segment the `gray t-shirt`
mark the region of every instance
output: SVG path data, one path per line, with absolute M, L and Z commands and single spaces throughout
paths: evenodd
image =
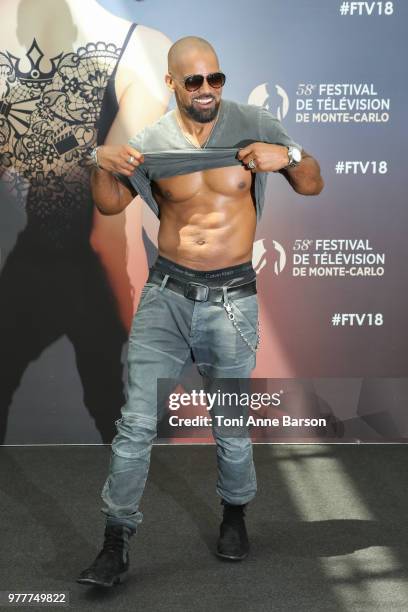
M 185 174 L 211 168 L 243 164 L 236 156 L 239 149 L 253 142 L 263 142 L 272 144 L 289 145 L 302 149 L 301 145 L 292 140 L 278 119 L 268 111 L 257 106 L 237 103 L 229 100 L 222 100 L 218 120 L 204 149 L 197 148 L 184 137 L 173 110 L 168 112 L 152 125 L 148 126 L 128 141 L 131 146 L 144 154 L 145 160 L 128 179 L 135 189 L 159 218 L 159 207 L 152 194 L 150 183 L 161 178 Z M 264 203 L 267 173 L 258 171 L 255 175 L 255 198 L 257 221 L 261 218 Z

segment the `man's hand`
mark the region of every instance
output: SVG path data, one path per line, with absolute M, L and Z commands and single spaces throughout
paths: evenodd
M 130 203 L 137 194 L 130 184 L 128 186 L 124 185 L 122 180 L 116 175 L 120 175 L 128 177 L 132 175 L 136 167 L 144 162 L 144 155 L 129 145 L 103 145 L 98 147 L 97 152 L 97 157 L 99 169 L 93 168 L 91 175 L 91 188 L 94 202 L 101 213 L 106 215 L 117 214 L 123 211 Z
M 113 173 L 113 172 L 121 174 L 125 176 L 130 176 L 134 173 L 135 168 L 144 162 L 144 155 L 129 145 L 103 145 L 98 147 L 97 151 L 98 165 L 103 169 Z
M 237 157 L 253 172 L 276 172 L 283 168 L 289 164 L 288 151 L 287 146 L 258 142 L 249 145 L 239 150 Z M 251 168 L 248 164 L 252 159 L 255 167 Z
M 283 174 L 296 192 L 303 195 L 318 195 L 322 190 L 324 186 L 324 182 L 320 174 L 320 167 L 317 161 L 303 149 L 301 162 L 296 167 L 287 167 L 289 163 L 287 146 L 257 142 L 251 144 L 244 148 L 240 149 L 237 157 L 254 173 L 257 172 L 279 172 Z M 253 160 L 254 168 L 248 167 L 250 160 Z

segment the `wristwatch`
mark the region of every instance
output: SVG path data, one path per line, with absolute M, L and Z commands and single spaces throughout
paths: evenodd
M 301 151 L 297 148 L 293 146 L 287 146 L 288 152 L 289 163 L 286 167 L 286 168 L 290 167 L 294 167 L 298 165 L 300 162 L 302 158 Z
M 97 152 L 98 147 L 95 147 L 91 150 L 90 155 L 90 156 L 95 167 L 97 167 L 99 170 L 101 167 L 99 165 L 98 161 Z

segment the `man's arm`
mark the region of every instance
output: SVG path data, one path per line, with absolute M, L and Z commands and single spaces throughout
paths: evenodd
M 279 172 L 284 175 L 294 190 L 298 193 L 304 195 L 317 195 L 322 191 L 324 184 L 323 178 L 321 177 L 319 163 L 310 155 L 302 149 L 302 161 L 295 167 L 286 168 L 289 162 L 287 146 L 259 142 L 255 142 L 240 150 L 238 157 L 246 166 L 251 159 L 255 163 L 255 167 L 251 172 Z
M 92 170 L 91 179 L 91 186 L 94 203 L 100 212 L 104 215 L 113 215 L 122 212 L 130 203 L 134 199 L 135 195 L 109 172 L 103 169 L 95 169 Z
M 316 159 L 302 149 L 302 158 L 300 163 L 296 167 L 282 168 L 277 171 L 284 176 L 296 192 L 303 195 L 316 195 L 320 194 L 324 186 L 324 182 L 320 172 L 320 166 Z
M 303 195 L 317 195 L 322 191 L 324 183 L 320 173 L 320 166 L 314 158 L 303 150 L 301 146 L 291 138 L 280 121 L 265 108 L 258 109 L 259 141 L 240 150 L 238 157 L 247 165 L 250 159 L 254 160 L 256 167 L 252 171 L 271 172 L 280 172 L 285 177 L 296 192 Z M 288 151 L 287 147 L 291 145 L 301 150 L 302 158 L 299 164 L 295 167 L 286 168 L 289 163 Z
M 94 202 L 100 212 L 105 215 L 112 215 L 120 213 L 130 204 L 137 194 L 130 183 L 125 178 L 121 179 L 120 176 L 124 177 L 131 176 L 137 166 L 142 163 L 144 159 L 141 153 L 129 145 L 104 145 L 98 147 L 97 152 L 98 162 L 99 168 L 93 168 L 91 176 L 91 189 Z M 129 163 L 129 157 L 133 157 L 131 163 Z M 116 172 L 119 176 L 114 176 Z

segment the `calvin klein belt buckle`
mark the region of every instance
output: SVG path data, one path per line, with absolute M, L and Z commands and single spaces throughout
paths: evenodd
M 184 296 L 189 299 L 197 301 L 208 301 L 209 287 L 205 285 L 193 282 L 189 282 L 185 285 L 184 292 Z

